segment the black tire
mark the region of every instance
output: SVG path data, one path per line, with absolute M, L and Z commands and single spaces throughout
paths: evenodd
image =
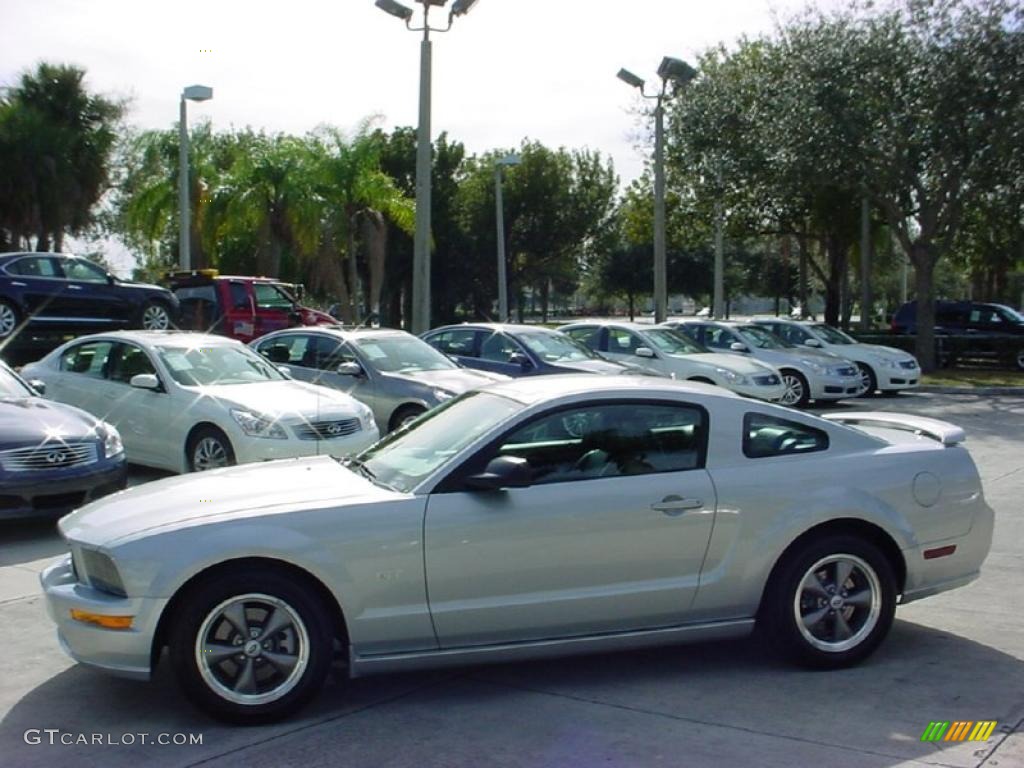
M 1013 361 L 1015 366 L 1017 370 L 1024 371 L 1024 348 L 1017 349 L 1017 351 Z
M 5 339 L 12 336 L 17 330 L 21 322 L 21 314 L 17 306 L 12 302 L 5 299 L 0 299 L 0 339 Z
M 860 372 L 862 383 L 865 387 L 857 397 L 868 397 L 873 396 L 877 389 L 877 378 L 872 368 L 866 364 L 858 362 L 857 366 Z
M 235 465 L 236 459 L 230 440 L 220 429 L 210 426 L 205 426 L 196 430 L 190 435 L 186 447 L 186 460 L 190 472 L 195 472 Z M 224 457 L 224 463 L 214 463 L 214 457 L 222 453 Z M 219 451 L 215 449 L 214 445 L 219 446 Z
M 163 301 L 151 300 L 144 303 L 136 319 L 136 327 L 145 330 L 168 330 L 174 327 L 173 320 L 170 308 Z
M 410 404 L 402 406 L 394 411 L 389 422 L 389 432 L 398 429 L 408 422 L 413 420 L 421 415 L 425 413 L 425 409 L 419 406 Z
M 331 625 L 328 610 L 307 587 L 288 574 L 269 569 L 248 567 L 220 573 L 199 584 L 180 600 L 169 633 L 169 656 L 175 675 L 187 699 L 216 719 L 239 724 L 254 725 L 276 721 L 296 712 L 320 691 L 330 668 L 333 651 Z M 271 622 L 284 625 L 264 636 L 261 631 Z M 234 623 L 241 618 L 243 627 Z
M 819 669 L 843 668 L 859 663 L 875 650 L 890 630 L 895 614 L 897 587 L 892 565 L 878 547 L 865 539 L 852 535 L 826 535 L 810 540 L 786 556 L 774 573 L 766 589 L 758 617 L 758 624 L 782 655 L 803 666 Z M 836 565 L 840 561 L 850 568 L 848 577 L 836 588 Z
M 783 399 L 779 401 L 781 404 L 798 408 L 804 408 L 810 403 L 810 389 L 806 377 L 797 371 L 790 369 L 784 369 L 781 371 L 783 383 L 786 385 L 786 394 Z M 788 403 L 785 397 L 791 393 L 796 398 Z

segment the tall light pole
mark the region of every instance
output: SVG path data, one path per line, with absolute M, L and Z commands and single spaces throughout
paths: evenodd
M 667 315 L 667 277 L 664 148 L 664 101 L 666 97 L 667 87 L 670 82 L 678 89 L 682 88 L 696 76 L 696 71 L 684 61 L 669 57 L 664 57 L 657 72 L 662 82 L 660 92 L 651 95 L 644 91 L 645 81 L 626 69 L 620 69 L 617 76 L 629 85 L 638 89 L 644 98 L 655 99 L 655 148 L 654 169 L 655 173 L 654 188 L 655 197 L 654 212 L 654 288 L 655 322 L 663 322 Z
M 213 98 L 213 88 L 201 85 L 193 85 L 185 88 L 180 96 L 179 141 L 179 198 L 180 220 L 179 251 L 179 267 L 183 270 L 191 270 L 190 239 L 190 198 L 189 167 L 189 142 L 187 126 L 187 101 L 205 101 Z
M 414 246 L 411 331 L 417 335 L 430 329 L 431 281 L 430 250 L 431 228 L 431 79 L 432 50 L 429 32 L 448 32 L 455 17 L 465 15 L 478 0 L 455 0 L 448 17 L 447 27 L 437 28 L 429 26 L 429 13 L 432 6 L 444 7 L 448 0 L 414 0 L 423 6 L 423 22 L 421 27 L 414 27 L 409 23 L 414 13 L 412 9 L 394 0 L 376 0 L 375 5 L 384 11 L 403 20 L 408 30 L 423 33 L 420 52 L 419 120 L 417 132 L 415 226 Z
M 520 157 L 516 154 L 510 154 L 495 162 L 495 176 L 497 259 L 498 299 L 498 322 L 507 322 L 509 315 L 504 220 L 502 187 L 503 167 L 520 164 Z

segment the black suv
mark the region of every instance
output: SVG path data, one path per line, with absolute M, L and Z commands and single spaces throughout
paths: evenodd
M 43 330 L 86 332 L 119 328 L 167 329 L 177 320 L 179 301 L 169 290 L 158 286 L 126 282 L 108 273 L 101 267 L 85 259 L 65 254 L 28 252 L 0 253 L 0 341 L 9 337 L 27 320 L 27 327 L 36 331 Z
M 1004 333 L 1024 335 L 1024 316 L 1013 309 L 1001 304 L 966 301 L 937 301 L 935 317 L 936 330 L 941 332 L 956 333 L 973 332 Z M 904 304 L 898 309 L 892 320 L 891 329 L 894 333 L 916 333 L 916 300 Z

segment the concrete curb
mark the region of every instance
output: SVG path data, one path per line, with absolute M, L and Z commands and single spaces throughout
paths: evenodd
M 921 385 L 907 392 L 916 392 L 936 394 L 998 396 L 1024 396 L 1024 387 L 960 387 L 929 385 Z

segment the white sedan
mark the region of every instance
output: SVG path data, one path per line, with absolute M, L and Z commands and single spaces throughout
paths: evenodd
M 357 453 L 380 438 L 371 409 L 342 392 L 293 380 L 239 342 L 219 336 L 165 331 L 127 331 L 81 337 L 60 347 L 36 363 L 24 367 L 22 375 L 45 383 L 48 397 L 81 408 L 115 425 L 121 433 L 129 462 L 177 472 L 195 471 L 261 460 L 325 454 L 339 456 Z
M 113 673 L 148 680 L 166 645 L 176 680 L 195 703 L 221 718 L 253 723 L 285 717 L 316 694 L 338 655 L 348 676 L 743 636 L 759 624 L 781 652 L 804 665 L 840 668 L 867 658 L 888 633 L 898 605 L 966 584 L 977 577 L 991 544 L 994 518 L 959 428 L 943 422 L 894 414 L 836 414 L 831 420 L 742 397 L 716 387 L 649 377 L 527 376 L 457 396 L 388 436 L 353 460 L 299 459 L 160 480 L 90 504 L 60 521 L 70 552 L 40 575 L 62 645 L 75 659 Z

